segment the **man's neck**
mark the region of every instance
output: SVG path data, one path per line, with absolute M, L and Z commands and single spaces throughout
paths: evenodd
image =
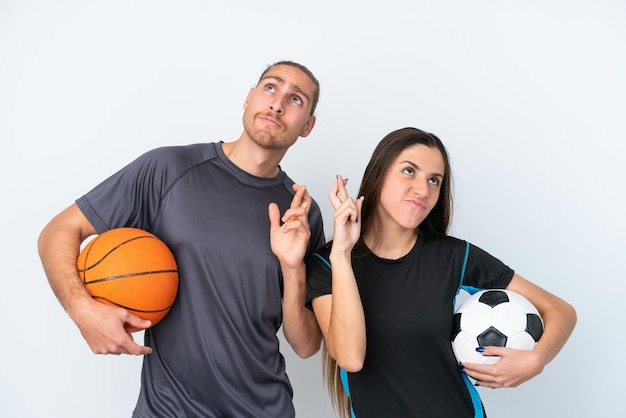
M 248 173 L 258 177 L 270 178 L 276 176 L 280 171 L 278 166 L 286 151 L 268 149 L 260 147 L 251 141 L 240 137 L 238 140 L 222 144 L 223 151 L 227 158 L 237 166 Z

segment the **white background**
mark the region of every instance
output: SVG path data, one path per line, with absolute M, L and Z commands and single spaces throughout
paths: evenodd
M 138 393 L 141 357 L 94 356 L 49 289 L 36 252 L 36 238 L 47 221 L 92 187 L 143 152 L 156 146 L 236 139 L 241 132 L 242 101 L 267 65 L 285 58 L 305 63 L 322 81 L 317 125 L 311 135 L 296 144 L 281 165 L 298 182 L 306 184 L 322 208 L 330 237 L 332 217 L 326 194 L 337 172 L 350 179 L 349 191 L 356 194 L 363 169 L 376 143 L 390 131 L 410 125 L 435 133 L 446 143 L 454 166 L 456 207 L 452 234 L 470 241 L 497 256 L 521 274 L 575 305 L 580 320 L 568 344 L 540 376 L 515 389 L 481 391 L 490 417 L 626 417 L 623 377 L 626 372 L 626 350 L 623 301 L 625 226 L 626 6 L 622 0 L 432 1 L 207 1 L 32 1 L 2 0 L 0 4 L 0 148 L 2 284 L 0 290 L 0 415 L 4 417 L 70 418 L 130 416 Z M 333 417 L 321 379 L 320 358 L 300 360 L 284 345 L 299 418 Z

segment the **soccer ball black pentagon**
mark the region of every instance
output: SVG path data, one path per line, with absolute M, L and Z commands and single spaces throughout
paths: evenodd
M 493 346 L 508 347 L 528 351 L 533 349 L 543 332 L 543 321 L 536 308 L 530 301 L 520 294 L 509 290 L 487 289 L 476 293 L 470 297 L 461 305 L 455 309 L 452 339 L 452 346 L 455 355 L 460 362 L 464 361 L 483 364 L 493 364 L 500 360 L 498 356 L 485 356 L 476 351 L 476 347 Z

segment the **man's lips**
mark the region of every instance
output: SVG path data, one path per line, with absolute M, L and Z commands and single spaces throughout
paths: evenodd
M 281 127 L 281 124 L 274 118 L 272 116 L 262 115 L 263 116 L 259 116 L 259 119 L 267 124 L 271 125 L 275 127 Z

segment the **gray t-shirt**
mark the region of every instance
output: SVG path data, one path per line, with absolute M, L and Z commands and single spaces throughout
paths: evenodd
M 283 170 L 274 178 L 255 177 L 238 168 L 223 153 L 221 143 L 158 148 L 143 155 L 96 187 L 75 202 L 99 233 L 113 228 L 127 226 L 147 230 L 163 240 L 173 252 L 179 268 L 179 291 L 173 307 L 164 319 L 145 333 L 145 344 L 153 348 L 153 353 L 144 357 L 139 398 L 133 417 L 293 417 L 292 388 L 287 376 L 277 334 L 282 322 L 282 279 L 279 262 L 270 249 L 268 207 L 270 202 L 278 203 L 282 214 L 289 206 L 293 196 L 292 181 Z M 320 207 L 314 201 L 308 216 L 312 234 L 308 253 L 325 242 Z

